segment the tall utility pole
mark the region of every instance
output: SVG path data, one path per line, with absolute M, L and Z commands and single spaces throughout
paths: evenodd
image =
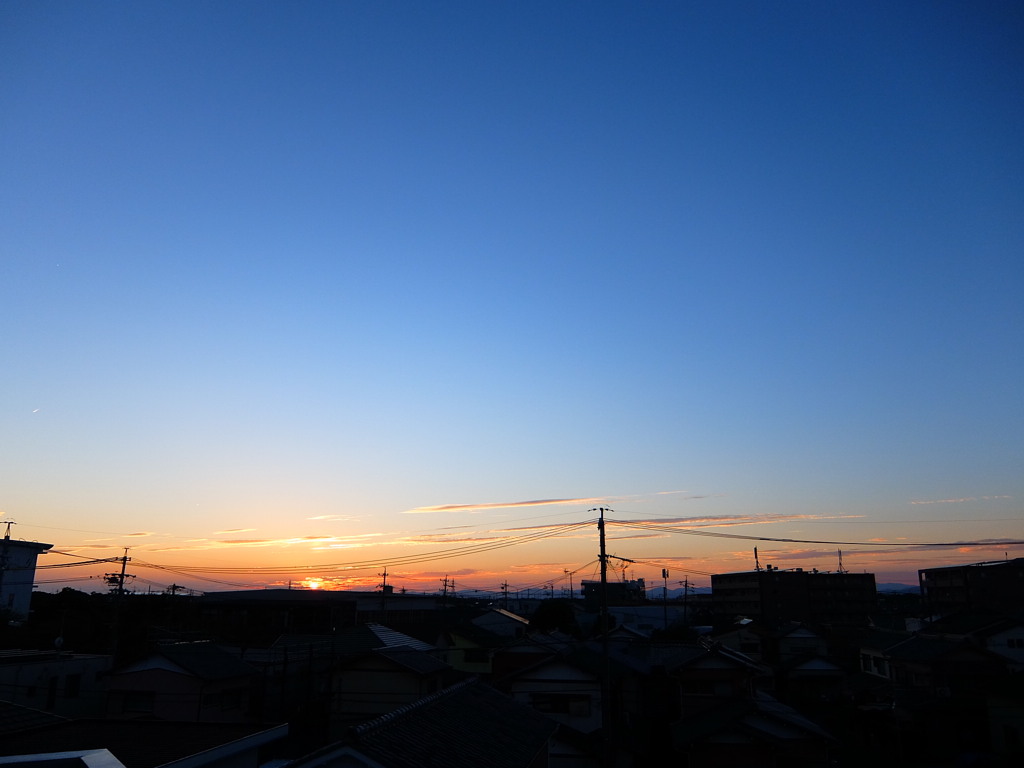
M 509 606 L 509 586 L 507 580 L 501 584 L 503 596 L 503 606 L 504 610 L 508 610 Z
M 378 575 L 382 577 L 381 590 L 381 603 L 382 621 L 386 621 L 386 604 L 388 592 L 387 577 L 387 568 L 385 564 L 383 572 L 378 574 Z
M 686 576 L 683 583 L 684 589 L 684 619 L 688 627 L 692 625 L 689 614 L 688 607 L 688 597 L 689 593 L 688 576 Z
M 119 597 L 124 594 L 125 590 L 124 586 L 126 578 L 134 576 L 126 573 L 126 564 L 132 559 L 127 556 L 128 548 L 124 548 L 124 555 L 119 559 L 121 563 L 121 568 L 119 573 L 109 573 L 105 574 L 105 580 L 108 585 L 112 587 L 112 592 Z
M 668 569 L 662 568 L 662 576 L 664 581 L 663 592 L 663 628 L 666 632 L 668 627 L 667 594 L 667 581 L 669 574 Z
M 120 573 L 109 573 L 104 575 L 108 584 L 114 586 L 114 612 L 112 626 L 113 633 L 111 655 L 116 664 L 119 640 L 120 611 L 124 588 L 125 580 L 131 574 L 126 574 L 127 563 L 130 559 L 127 555 L 129 548 L 125 547 L 124 554 L 120 559 L 121 563 Z
M 606 550 L 605 517 L 606 508 L 600 507 L 598 511 L 600 578 L 600 611 L 599 626 L 601 634 L 602 659 L 601 696 L 603 755 L 602 764 L 612 765 L 614 761 L 612 750 L 612 719 L 610 673 L 609 624 L 607 569 L 608 557 Z
M 598 526 L 599 534 L 599 552 L 601 592 L 599 620 L 599 628 L 605 637 L 609 628 L 607 590 L 607 573 L 608 557 L 606 553 L 606 539 L 604 514 L 606 509 L 602 507 L 597 510 L 599 514 Z M 607 639 L 604 645 L 607 649 Z

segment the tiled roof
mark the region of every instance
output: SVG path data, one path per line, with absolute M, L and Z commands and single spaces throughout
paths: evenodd
M 728 700 L 718 706 L 713 706 L 697 714 L 690 715 L 672 725 L 673 739 L 678 747 L 725 736 L 736 737 L 740 736 L 760 742 L 785 742 L 832 739 L 829 733 L 791 708 L 761 693 L 754 699 Z
M 903 642 L 890 647 L 885 651 L 890 658 L 912 661 L 929 661 L 945 655 L 959 648 L 964 647 L 962 643 L 935 637 L 927 637 L 920 635 L 914 635 Z
M 454 686 L 354 728 L 345 740 L 293 763 L 291 768 L 317 768 L 331 764 L 332 755 L 349 747 L 386 768 L 527 768 L 546 747 L 557 726 L 554 722 L 475 680 Z
M 415 650 L 428 651 L 435 650 L 434 646 L 380 624 L 373 623 L 369 623 L 365 625 L 381 642 L 380 647 L 389 647 L 406 646 Z
M 154 768 L 267 731 L 267 725 L 191 723 L 148 721 L 79 720 L 65 722 L 17 734 L 7 734 L 0 741 L 0 755 L 15 755 L 39 753 L 107 749 L 127 768 Z
M 256 674 L 255 668 L 217 646 L 206 642 L 196 643 L 177 643 L 158 646 L 158 653 L 196 677 L 209 681 L 248 677 Z
M 382 648 L 397 647 L 405 647 L 423 651 L 435 651 L 434 646 L 380 624 L 368 623 L 343 629 L 332 635 L 288 635 L 280 637 L 273 645 L 274 650 L 287 650 L 291 652 L 326 654 L 342 658 L 360 656 Z
M 65 718 L 45 712 L 4 701 L 0 701 L 0 737 L 6 738 L 11 734 L 33 730 L 43 727 L 67 722 Z

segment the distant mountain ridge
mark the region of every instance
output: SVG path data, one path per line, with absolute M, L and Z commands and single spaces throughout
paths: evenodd
M 890 582 L 886 583 L 876 583 L 876 592 L 907 593 L 915 593 L 919 592 L 919 585 L 912 585 L 901 583 Z

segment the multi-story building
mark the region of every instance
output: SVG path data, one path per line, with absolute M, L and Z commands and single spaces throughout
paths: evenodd
M 34 575 L 38 555 L 54 546 L 49 544 L 11 539 L 9 529 L 6 535 L 0 540 L 0 611 L 6 611 L 11 618 L 22 619 L 28 615 L 33 587 Z
M 874 574 L 862 573 L 806 571 L 802 569 L 780 570 L 769 566 L 763 570 L 712 575 L 712 603 L 716 618 L 741 616 L 767 624 L 775 624 L 788 621 L 808 621 L 820 623 L 851 625 L 865 625 L 875 605 L 876 593 Z
M 982 562 L 964 565 L 931 568 L 919 570 L 919 583 L 925 611 L 931 616 L 942 616 L 961 610 L 988 610 L 1004 613 L 1017 611 L 1024 607 L 1024 557 L 1011 560 Z

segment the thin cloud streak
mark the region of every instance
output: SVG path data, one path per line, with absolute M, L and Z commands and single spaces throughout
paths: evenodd
M 552 499 L 507 502 L 482 503 L 474 504 L 454 504 L 420 507 L 404 511 L 403 514 L 427 514 L 439 512 L 464 511 L 475 511 L 491 509 L 525 507 L 559 505 L 569 505 L 598 503 L 604 501 L 604 497 L 586 498 Z
M 957 504 L 980 500 L 995 500 L 1012 499 L 1011 495 L 990 495 L 986 496 L 953 498 L 930 500 L 912 500 L 908 503 L 912 505 L 947 504 Z

